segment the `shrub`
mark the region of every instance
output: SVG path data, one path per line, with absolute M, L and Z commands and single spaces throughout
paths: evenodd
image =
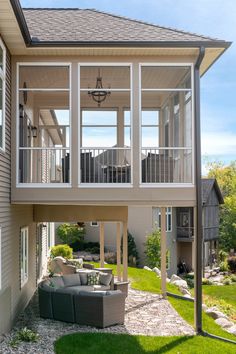
M 224 261 L 219 264 L 220 270 L 221 271 L 223 272 L 228 271 L 228 263 L 226 259 L 225 261 Z
M 222 250 L 219 251 L 219 256 L 220 262 L 224 262 L 227 258 L 228 257 L 228 253 Z
M 229 271 L 236 272 L 236 256 L 232 256 L 230 257 L 229 257 L 227 261 L 229 269 L 231 270 Z
M 64 223 L 66 224 L 61 224 L 57 229 L 57 234 L 61 241 L 66 244 L 71 245 L 77 242 L 83 241 L 85 233 L 85 229 L 84 224 L 70 224 Z
M 136 265 L 138 264 L 138 260 L 139 258 L 137 249 L 136 244 L 134 238 L 130 232 L 128 230 L 128 255 L 129 265 Z M 123 245 L 123 238 L 122 236 L 121 249 L 121 253 L 122 255 Z
M 161 237 L 160 230 L 154 230 L 152 233 L 147 236 L 147 239 L 145 245 L 145 251 L 147 263 L 147 265 L 151 268 L 157 267 L 160 268 L 161 258 Z
M 87 247 L 86 251 L 91 253 L 92 254 L 99 254 L 100 252 L 100 247 L 94 246 L 96 247 L 88 248 Z
M 230 278 L 232 282 L 236 282 L 236 274 L 235 276 L 234 274 L 230 276 Z
M 230 278 L 225 278 L 223 281 L 223 285 L 231 285 L 232 284 Z
M 26 327 L 20 329 L 17 333 L 15 337 L 10 341 L 10 346 L 14 347 L 12 348 L 17 348 L 18 345 L 20 341 L 29 342 L 35 342 L 38 340 L 39 336 L 37 333 L 31 330 Z
M 202 285 L 212 285 L 213 283 L 211 280 L 204 278 L 202 280 Z
M 60 245 L 53 246 L 51 249 L 51 257 L 53 258 L 59 256 L 61 256 L 66 259 L 72 259 L 73 257 L 73 252 L 72 248 L 68 245 L 64 244 L 60 244 Z

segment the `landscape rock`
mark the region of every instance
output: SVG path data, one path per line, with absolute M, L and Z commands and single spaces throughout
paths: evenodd
M 174 274 L 171 276 L 170 282 L 172 283 L 177 280 L 182 280 L 180 277 Z
M 207 305 L 203 304 L 202 305 L 202 309 L 205 313 L 208 308 Z
M 187 289 L 184 287 L 179 287 L 180 292 L 184 295 L 190 295 L 191 297 L 191 294 L 188 289 Z
M 91 255 L 88 255 L 84 256 L 84 261 L 92 261 L 93 259 Z
M 157 275 L 157 276 L 161 277 L 161 272 L 159 268 L 155 267 L 152 269 Z
M 93 261 L 96 262 L 97 262 L 101 259 L 100 258 L 98 255 L 94 255 L 93 257 Z
M 168 283 L 170 283 L 170 280 L 167 276 L 166 281 Z
M 227 328 L 227 332 L 231 333 L 232 334 L 236 335 L 236 325 L 232 325 L 234 326 Z
M 191 295 L 189 294 L 185 294 L 184 297 L 186 298 L 188 298 L 192 299 Z
M 183 288 L 188 289 L 188 286 L 186 281 L 182 279 L 173 281 L 170 282 L 180 288 Z
M 216 323 L 222 327 L 223 328 L 229 328 L 233 326 L 233 323 L 228 320 L 228 319 L 220 317 L 221 318 L 216 319 L 215 322 Z
M 144 266 L 143 269 L 150 271 L 152 271 L 152 269 L 147 266 Z
M 206 314 L 207 314 L 214 319 L 223 318 L 227 319 L 227 316 L 223 313 L 219 311 L 216 307 L 211 307 L 213 308 L 210 308 L 206 310 Z

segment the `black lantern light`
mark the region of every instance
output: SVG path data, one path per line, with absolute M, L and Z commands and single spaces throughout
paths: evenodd
M 101 104 L 103 102 L 104 102 L 107 97 L 110 96 L 111 92 L 109 91 L 103 90 L 102 79 L 102 78 L 100 75 L 100 69 L 98 69 L 98 75 L 96 81 L 96 89 L 94 90 L 88 91 L 88 95 L 92 97 L 92 98 L 98 105 L 99 108 Z

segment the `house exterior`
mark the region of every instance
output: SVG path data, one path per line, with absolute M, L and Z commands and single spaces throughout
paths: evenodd
M 200 146 L 199 79 L 231 44 L 225 41 L 144 23 L 92 10 L 66 9 L 22 9 L 18 0 L 0 0 L 0 95 L 0 122 L 1 128 L 0 167 L 1 287 L 0 293 L 1 333 L 9 329 L 19 312 L 29 301 L 36 288 L 37 280 L 42 274 L 48 246 L 52 241 L 52 223 L 59 221 L 98 221 L 100 225 L 101 267 L 104 263 L 104 223 L 113 221 L 117 226 L 116 241 L 118 250 L 123 235 L 123 279 L 127 281 L 127 239 L 128 207 L 137 206 L 161 207 L 162 224 L 162 251 L 164 256 L 166 247 L 165 214 L 166 207 L 193 207 L 196 215 L 196 266 L 198 270 L 195 282 L 200 280 L 201 254 L 201 235 Z M 201 308 L 201 286 L 197 282 L 195 308 Z M 165 275 L 166 261 L 163 255 L 162 260 L 163 283 L 162 290 L 165 295 Z M 117 255 L 118 276 L 121 277 L 120 254 Z M 198 311 L 196 325 L 198 330 L 201 326 L 201 316 Z
M 181 261 L 185 262 L 188 269 L 194 269 L 194 216 L 192 207 L 166 208 L 166 237 L 167 259 L 167 272 L 169 276 L 178 272 L 178 265 Z M 219 238 L 219 207 L 223 202 L 223 198 L 216 180 L 214 179 L 202 178 L 203 228 L 204 239 L 203 246 L 203 264 L 206 266 L 212 266 L 213 256 L 217 262 L 217 258 Z M 147 235 L 151 233 L 154 229 L 161 227 L 161 212 L 160 208 L 151 206 L 145 207 L 141 207 L 129 206 L 129 212 L 128 229 L 134 238 L 139 254 L 139 266 L 145 266 L 145 243 Z M 116 230 L 114 224 L 108 223 L 105 227 L 105 248 L 109 251 L 116 252 Z M 86 223 L 86 241 L 97 242 L 99 239 L 99 223 Z M 56 243 L 60 243 L 59 238 Z

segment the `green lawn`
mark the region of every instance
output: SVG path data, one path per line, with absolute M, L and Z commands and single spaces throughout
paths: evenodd
M 194 354 L 196 353 L 209 354 L 215 353 L 213 354 L 235 354 L 235 345 L 230 344 L 199 336 L 163 337 L 137 336 L 112 334 L 98 333 L 77 333 L 61 337 L 55 344 L 55 350 L 56 354 L 118 354 L 152 354 L 159 353 Z
M 200 336 L 158 337 L 140 336 L 120 335 L 91 333 L 87 334 L 77 334 L 61 337 L 55 344 L 55 350 L 57 354 L 91 354 L 89 353 L 97 354 L 119 353 L 126 354 L 135 353 L 133 354 L 146 353 L 152 354 L 157 353 L 192 353 L 201 353 L 206 354 L 214 352 L 214 354 L 221 353 L 219 354 L 236 353 L 236 346 L 232 344 L 227 343 L 217 340 Z M 160 278 L 156 277 L 155 273 L 142 269 L 133 268 L 129 267 L 128 272 L 132 288 L 140 290 L 149 291 L 155 293 L 160 293 L 160 289 L 161 285 Z M 189 324 L 194 325 L 194 304 L 188 301 L 169 297 L 168 299 L 172 305 L 176 310 Z M 216 324 L 213 319 L 208 316 L 203 312 L 203 327 L 204 331 L 233 340 L 235 340 L 235 336 L 229 334 Z M 167 284 L 167 290 L 173 293 L 180 294 L 174 285 Z M 113 273 L 116 274 L 116 266 L 110 265 L 106 267 L 113 268 Z M 214 286 L 209 286 L 208 288 L 204 287 L 204 292 Z M 218 287 L 220 292 L 222 287 Z M 95 266 L 99 266 L 97 263 Z
M 232 285 L 225 286 L 205 285 L 203 287 L 203 294 L 206 295 L 213 297 L 211 298 L 221 299 L 232 305 L 236 307 L 236 285 L 235 283 Z

